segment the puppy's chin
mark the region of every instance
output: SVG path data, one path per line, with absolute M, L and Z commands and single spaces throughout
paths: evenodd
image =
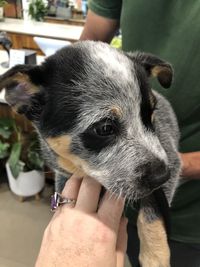
M 137 179 L 133 181 L 121 180 L 116 181 L 113 183 L 111 183 L 108 179 L 102 182 L 101 180 L 101 183 L 106 189 L 107 190 L 113 194 L 116 198 L 121 197 L 125 198 L 128 202 L 134 202 L 142 199 L 152 194 L 152 192 L 159 188 L 162 185 L 151 187 L 147 182 L 146 184 L 138 182 Z
M 128 189 L 126 188 L 112 188 L 112 189 L 108 187 L 108 188 L 105 187 L 106 189 L 112 193 L 117 197 L 122 197 L 126 199 L 127 201 L 134 202 L 142 199 L 152 194 L 152 192 L 156 189 L 146 188 L 138 188 L 134 187 L 134 188 L 129 187 Z
M 106 173 L 101 172 L 99 173 L 91 171 L 86 172 L 86 170 L 82 170 L 78 168 L 77 169 L 75 173 L 75 174 L 80 177 L 89 176 L 96 180 L 97 181 L 116 198 L 121 197 L 125 198 L 127 201 L 134 202 L 142 199 L 152 194 L 152 192 L 160 187 L 162 185 L 152 187 L 147 181 L 146 183 L 139 181 L 142 179 L 136 179 L 136 176 L 134 181 L 128 181 L 125 179 L 121 179 L 117 180 L 116 178 L 112 177 Z M 71 177 L 73 173 L 72 173 L 68 170 L 58 167 L 56 172 L 60 174 L 60 179 L 66 180 L 65 181 Z M 61 180 L 61 184 L 63 184 Z

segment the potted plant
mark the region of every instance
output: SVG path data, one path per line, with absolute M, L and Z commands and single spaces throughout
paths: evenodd
M 8 2 L 4 0 L 0 0 L 0 20 L 1 22 L 4 18 L 4 7 L 7 3 Z
M 47 4 L 42 0 L 31 0 L 30 5 L 29 3 L 29 8 L 28 12 L 31 18 L 37 21 L 43 21 L 45 14 L 46 16 L 48 11 Z
M 21 201 L 25 197 L 34 195 L 38 196 L 37 194 L 43 189 L 44 185 L 44 178 L 43 167 L 44 163 L 42 158 L 39 152 L 39 144 L 37 136 L 35 132 L 30 133 L 32 134 L 25 135 L 20 127 L 16 125 L 15 120 L 10 118 L 0 118 L 0 159 L 4 159 L 10 188 L 12 192 L 21 197 Z

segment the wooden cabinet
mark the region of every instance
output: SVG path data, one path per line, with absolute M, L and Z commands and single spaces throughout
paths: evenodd
M 54 17 L 48 17 L 48 16 L 44 18 L 45 23 L 46 22 L 60 24 L 64 24 L 73 25 L 80 26 L 84 26 L 85 22 L 85 20 L 83 19 L 61 19 Z
M 20 34 L 14 33 L 8 33 L 9 38 L 10 37 L 13 44 L 13 49 L 32 49 L 36 51 L 38 55 L 44 55 L 40 49 L 34 41 L 33 38 L 33 36 Z
M 7 3 L 4 7 L 4 16 L 10 18 L 21 18 L 22 16 L 22 5 L 21 1 L 17 1 L 16 5 L 15 2 L 16 1 L 7 0 L 8 4 Z

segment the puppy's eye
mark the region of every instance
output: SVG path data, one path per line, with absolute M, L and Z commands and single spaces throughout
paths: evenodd
M 95 126 L 93 130 L 94 130 L 94 132 L 96 135 L 104 137 L 104 136 L 106 137 L 107 136 L 114 135 L 116 131 L 115 127 L 112 122 L 113 121 L 105 121 L 103 122 L 99 122 L 99 124 Z
M 118 119 L 113 117 L 111 118 L 107 117 L 93 124 L 84 132 L 80 135 L 82 141 L 85 148 L 91 151 L 98 153 L 103 149 L 115 143 L 117 138 L 123 130 L 123 125 L 120 125 L 120 124 Z

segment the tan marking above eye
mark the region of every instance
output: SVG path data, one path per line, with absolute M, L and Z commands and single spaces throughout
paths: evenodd
M 117 106 L 115 106 L 111 107 L 111 110 L 110 110 L 112 114 L 117 116 L 118 118 L 122 118 L 123 114 L 123 112 L 121 108 Z
M 88 169 L 88 165 L 87 162 L 86 162 L 77 156 L 72 154 L 70 151 L 71 140 L 71 136 L 67 135 L 63 135 L 58 137 L 48 138 L 46 140 L 50 147 L 58 156 L 57 162 L 60 167 L 71 173 L 75 173 L 74 172 L 81 174 L 80 175 L 86 174 L 86 172 L 82 170 L 86 170 Z

